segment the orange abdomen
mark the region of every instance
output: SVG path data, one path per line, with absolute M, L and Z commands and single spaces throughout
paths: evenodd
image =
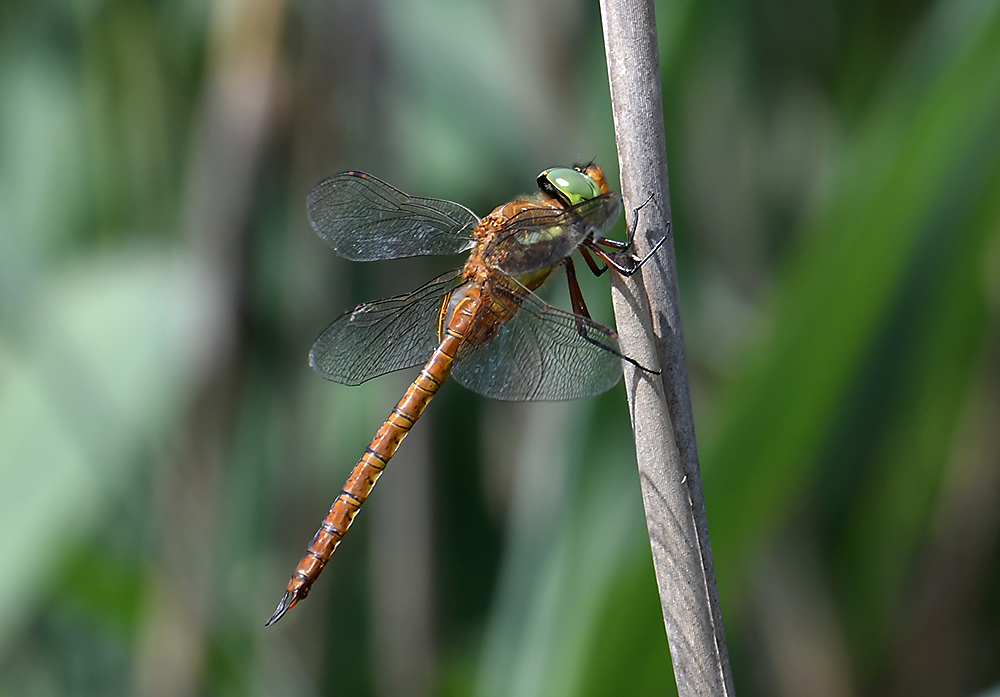
M 479 292 L 468 292 L 458 304 L 448 323 L 439 346 L 372 440 L 367 450 L 356 465 L 295 570 L 287 586 L 286 592 L 267 625 L 273 624 L 306 595 L 350 527 L 357 513 L 405 437 L 450 373 L 453 360 L 466 336 L 478 308 Z

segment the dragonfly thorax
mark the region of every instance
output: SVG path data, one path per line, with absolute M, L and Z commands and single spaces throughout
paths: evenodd
M 463 275 L 471 281 L 480 284 L 495 276 L 497 271 L 510 276 L 531 290 L 537 289 L 549 276 L 557 264 L 545 265 L 519 273 L 510 273 L 491 262 L 491 251 L 499 247 L 506 247 L 512 222 L 531 217 L 541 211 L 562 212 L 566 208 L 561 201 L 543 192 L 539 192 L 504 204 L 498 207 L 483 219 L 473 232 L 476 244 L 464 268 Z M 565 231 L 557 225 L 533 229 L 529 232 L 522 232 L 520 237 L 514 242 L 516 246 L 522 248 L 564 235 Z

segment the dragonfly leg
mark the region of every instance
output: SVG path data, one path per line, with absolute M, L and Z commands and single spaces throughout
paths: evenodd
M 670 222 L 667 223 L 667 231 L 653 246 L 651 250 L 642 258 L 627 252 L 633 246 L 635 233 L 638 227 L 639 215 L 642 209 L 652 201 L 654 194 L 650 194 L 644 202 L 634 210 L 634 216 L 632 225 L 625 242 L 607 238 L 598 238 L 585 241 L 581 247 L 581 252 L 588 248 L 592 251 L 610 267 L 614 268 L 622 275 L 631 276 L 645 263 L 646 263 L 665 241 L 670 231 Z M 589 265 L 590 260 L 585 256 Z M 601 246 L 608 248 L 603 250 Z M 591 265 L 592 271 L 595 266 Z
M 644 202 L 634 210 L 633 224 L 628 231 L 627 240 L 623 242 L 609 238 L 599 238 L 593 241 L 597 244 L 604 245 L 616 251 L 623 251 L 631 248 L 634 241 L 635 232 L 638 226 L 639 214 L 642 209 L 653 199 L 653 194 L 650 194 Z
M 571 258 L 567 257 L 564 261 L 566 270 L 572 308 L 577 319 L 576 323 L 578 332 L 586 338 L 585 324 L 580 320 L 581 316 L 591 320 L 591 318 L 576 276 L 575 267 Z
M 633 254 L 629 254 L 622 251 L 606 251 L 595 245 L 606 244 L 607 240 L 598 242 L 587 242 L 583 244 L 592 251 L 606 263 L 624 276 L 630 276 L 637 272 L 658 250 L 668 237 L 671 225 L 667 222 L 667 232 L 654 245 L 644 257 L 640 258 Z
M 640 211 L 653 200 L 654 194 L 650 193 L 646 200 L 634 210 L 632 227 L 628 235 L 628 247 L 630 248 L 634 240 L 635 231 L 637 230 Z
M 609 238 L 598 238 L 592 243 L 605 246 L 616 251 L 626 251 L 631 245 L 631 235 L 629 240 L 624 242 Z
M 597 265 L 587 248 L 582 245 L 579 249 L 582 256 L 590 269 L 595 276 L 599 277 L 605 273 L 610 267 L 606 265 L 602 268 Z
M 563 262 L 566 270 L 571 302 L 575 317 L 577 330 L 581 337 L 589 343 L 593 344 L 632 364 L 644 372 L 658 376 L 662 371 L 647 368 L 635 360 L 617 350 L 606 345 L 591 337 L 584 319 L 592 319 L 586 306 L 585 301 L 576 276 L 575 267 L 571 258 L 566 258 Z

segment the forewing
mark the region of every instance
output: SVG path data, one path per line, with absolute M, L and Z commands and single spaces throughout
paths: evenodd
M 364 172 L 349 171 L 331 176 L 316 186 L 307 198 L 307 209 L 310 220 L 317 233 L 342 256 L 353 261 L 371 261 L 425 255 L 459 254 L 471 248 L 472 232 L 480 220 L 472 211 L 459 204 L 444 200 L 409 196 L 390 185 Z
M 437 278 L 411 293 L 363 304 L 341 315 L 317 339 L 310 353 L 310 364 L 323 378 L 348 385 L 356 385 L 389 372 L 425 364 L 439 344 L 437 325 L 444 296 L 465 282 L 458 271 L 452 271 Z
M 507 275 L 519 275 L 551 266 L 570 256 L 589 235 L 602 236 L 616 223 L 621 210 L 620 199 L 612 192 L 593 199 L 586 200 L 575 206 L 563 209 L 540 206 L 525 209 L 505 222 L 485 251 L 484 259 L 488 265 Z
M 525 294 L 518 297 L 521 308 L 487 345 L 461 351 L 452 372 L 455 379 L 469 389 L 492 398 L 509 401 L 559 401 L 599 394 L 613 387 L 621 377 L 622 369 L 617 336 L 612 329 L 586 318 L 552 307 L 526 289 L 522 289 Z M 491 293 L 508 292 L 496 287 L 491 287 Z

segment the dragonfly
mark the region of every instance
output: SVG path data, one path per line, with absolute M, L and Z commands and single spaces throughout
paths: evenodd
M 612 268 L 624 275 L 634 274 L 656 251 L 666 235 L 642 259 L 630 252 L 635 224 L 624 242 L 606 237 L 622 213 L 622 200 L 611 190 L 599 165 L 548 168 L 537 176 L 538 191 L 501 205 L 483 219 L 464 206 L 445 200 L 410 196 L 371 175 L 360 171 L 341 172 L 324 180 L 308 195 L 307 208 L 312 227 L 345 259 L 366 262 L 416 256 L 469 253 L 466 263 L 407 294 L 361 304 L 341 315 L 321 333 L 310 352 L 310 365 L 323 378 L 352 386 L 397 370 L 423 366 L 359 460 L 297 566 L 267 627 L 273 624 L 306 596 L 339 544 L 398 447 L 448 377 L 481 395 L 506 401 L 563 400 L 596 395 L 613 387 L 622 375 L 622 359 L 647 370 L 621 352 L 615 330 L 591 319 L 578 283 L 572 256 L 577 250 L 595 276 Z M 552 307 L 534 293 L 559 266 L 566 270 L 572 312 Z

